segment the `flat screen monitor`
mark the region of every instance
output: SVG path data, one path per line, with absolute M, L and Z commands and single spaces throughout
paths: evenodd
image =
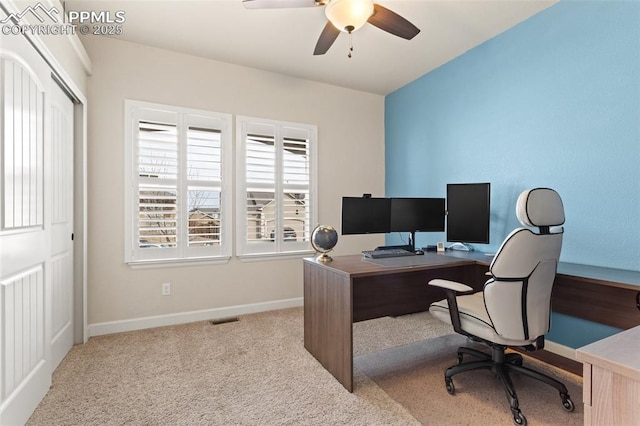
M 390 232 L 440 232 L 445 231 L 445 198 L 391 198 L 391 209 Z
M 446 200 L 447 206 L 447 224 L 446 229 L 447 237 L 447 241 L 452 242 L 489 244 L 490 216 L 490 183 L 463 183 L 461 184 L 447 184 L 447 196 Z
M 384 233 L 389 233 L 390 215 L 390 199 L 386 198 L 342 197 L 342 235 L 357 234 Z

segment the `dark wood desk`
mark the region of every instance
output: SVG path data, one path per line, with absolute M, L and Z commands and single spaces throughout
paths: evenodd
M 622 329 L 630 329 L 640 324 L 640 271 L 635 271 L 560 262 L 552 293 L 552 307 L 553 311 Z
M 485 280 L 474 259 L 458 258 L 428 251 L 425 255 L 380 260 L 376 260 L 377 264 L 358 255 L 335 257 L 332 262 L 322 263 L 313 258 L 304 258 L 304 344 L 306 349 L 351 392 L 353 391 L 353 346 L 352 323 L 385 316 L 396 316 L 428 310 L 431 303 L 442 298 L 444 294 L 438 289 L 425 284 L 432 278 L 443 278 L 470 283 L 477 283 L 481 287 Z M 380 266 L 385 263 L 393 266 Z
M 389 259 L 367 260 L 360 255 L 338 256 L 332 262 L 322 263 L 313 258 L 304 258 L 304 346 L 348 391 L 353 392 L 353 344 L 352 323 L 387 316 L 396 316 L 428 310 L 431 303 L 442 298 L 443 294 L 439 289 L 425 285 L 430 279 L 441 278 L 462 282 L 480 290 L 487 278 L 485 274 L 492 258 L 477 252 L 448 252 L 444 253 L 428 252 L 424 255 Z M 553 310 L 586 319 L 607 324 L 622 328 L 629 328 L 640 324 L 640 313 L 636 306 L 636 299 L 640 293 L 640 272 L 612 270 L 581 265 L 560 264 L 552 296 Z

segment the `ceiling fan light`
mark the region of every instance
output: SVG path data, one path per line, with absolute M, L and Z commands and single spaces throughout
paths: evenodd
M 325 7 L 325 13 L 330 22 L 339 30 L 348 32 L 347 28 L 352 27 L 349 31 L 355 31 L 365 24 L 369 18 L 373 15 L 374 11 L 373 0 L 332 0 Z

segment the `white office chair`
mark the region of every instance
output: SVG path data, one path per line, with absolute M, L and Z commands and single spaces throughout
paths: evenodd
M 551 293 L 561 249 L 565 216 L 561 198 L 553 189 L 537 188 L 522 192 L 517 201 L 516 214 L 523 226 L 538 227 L 540 231 L 534 232 L 527 228 L 518 228 L 508 235 L 497 252 L 489 268 L 490 279 L 485 283 L 483 291 L 474 293 L 471 287 L 460 283 L 439 279 L 430 280 L 429 284 L 445 289 L 448 298 L 431 304 L 430 313 L 438 319 L 452 324 L 456 332 L 487 345 L 491 348 L 491 355 L 474 349 L 462 347 L 458 349 L 458 363 L 445 371 L 445 386 L 450 395 L 455 393 L 452 377 L 461 372 L 478 369 L 489 369 L 501 379 L 510 404 L 514 423 L 518 425 L 527 425 L 526 417 L 521 413 L 516 393 L 509 375 L 509 371 L 515 371 L 543 382 L 558 389 L 565 410 L 573 411 L 575 407 L 565 386 L 556 379 L 522 366 L 522 356 L 518 353 L 505 354 L 505 350 L 510 347 L 524 348 L 528 351 L 543 349 L 544 335 L 550 330 Z M 463 362 L 463 354 L 474 356 L 474 361 Z

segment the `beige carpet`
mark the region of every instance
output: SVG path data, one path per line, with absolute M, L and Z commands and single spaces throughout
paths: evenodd
M 412 415 L 424 425 L 512 425 L 512 417 L 501 381 L 487 370 L 465 372 L 453 377 L 456 392 L 454 396 L 447 394 L 444 383 L 444 370 L 457 362 L 456 351 L 459 346 L 470 346 L 482 350 L 483 346 L 469 342 L 461 335 L 447 335 L 441 337 L 417 342 L 361 356 L 355 359 L 355 366 L 385 391 L 389 396 L 409 410 Z M 549 366 L 525 356 L 524 365 L 554 376 L 566 385 L 576 408 L 571 414 L 563 409 L 558 392 L 554 388 L 529 378 L 515 374 L 511 377 L 518 395 L 520 408 L 527 419 L 529 425 L 583 425 L 582 378 Z
M 455 379 L 459 394 L 454 397 L 447 394 L 442 383 L 442 367 L 453 362 L 451 356 L 457 344 L 451 337 L 436 339 L 452 330 L 425 314 L 365 321 L 354 325 L 355 393 L 348 393 L 303 347 L 303 308 L 243 316 L 238 322 L 216 325 L 203 322 L 91 338 L 87 344 L 75 346 L 54 373 L 52 387 L 29 421 L 29 425 L 405 425 L 434 424 L 511 424 L 504 394 L 490 391 L 493 377 L 489 375 L 482 380 L 478 389 L 471 379 Z M 544 389 L 531 396 L 522 393 L 523 410 L 532 424 L 560 424 L 581 424 L 581 411 L 567 416 L 554 397 L 546 400 L 544 394 L 555 393 Z M 548 416 L 536 417 L 529 399 L 536 399 Z M 570 389 L 576 405 L 580 405 L 580 392 Z M 489 413 L 478 418 L 477 413 Z

